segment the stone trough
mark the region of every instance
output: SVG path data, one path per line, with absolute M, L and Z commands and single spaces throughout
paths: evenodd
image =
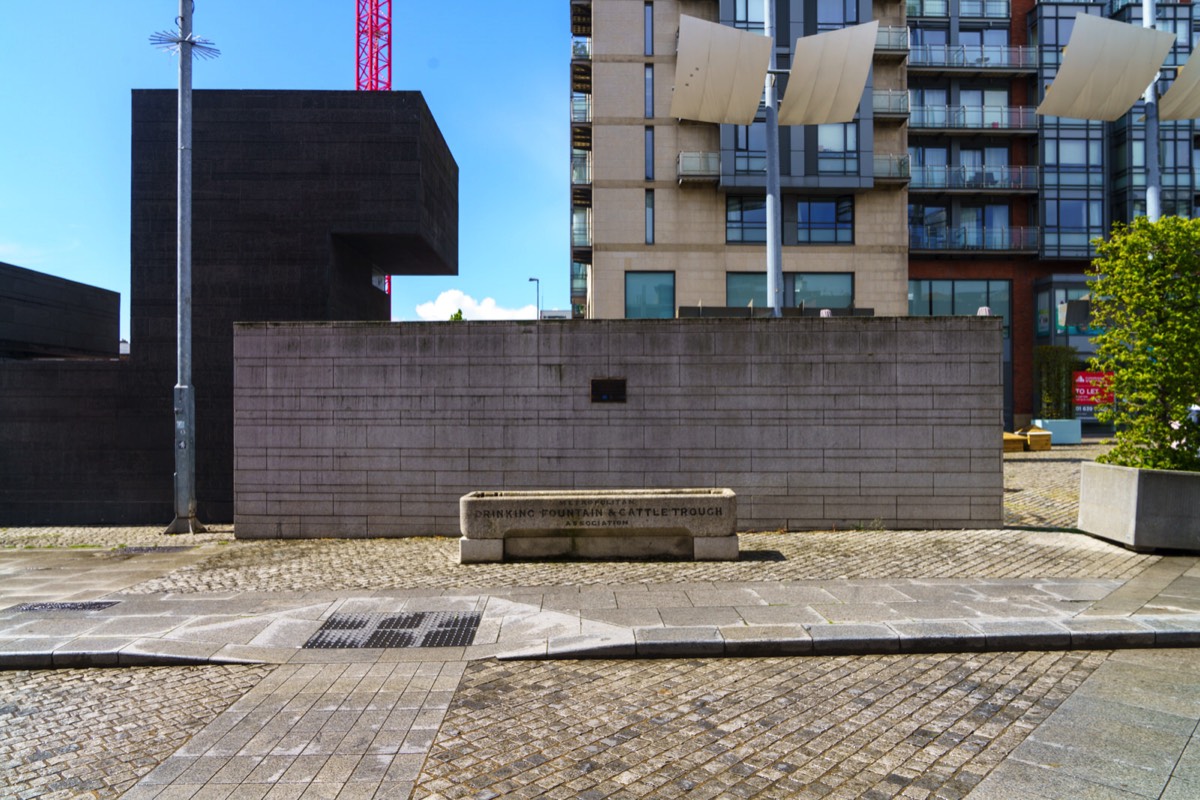
M 696 560 L 738 560 L 738 542 L 736 534 L 736 495 L 731 489 L 665 489 L 523 491 L 482 491 L 468 494 L 460 498 L 460 563 L 498 562 L 510 559 L 562 557 L 593 558 L 636 558 L 675 557 Z

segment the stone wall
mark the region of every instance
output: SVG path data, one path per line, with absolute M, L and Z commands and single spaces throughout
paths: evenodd
M 235 522 L 239 538 L 458 535 L 459 496 L 475 490 L 601 488 L 729 487 L 738 493 L 739 529 L 822 528 L 868 525 L 908 528 L 992 527 L 1002 525 L 1001 320 L 963 317 L 449 323 L 249 323 L 236 325 L 234 390 Z M 626 402 L 593 402 L 594 379 L 624 379 Z

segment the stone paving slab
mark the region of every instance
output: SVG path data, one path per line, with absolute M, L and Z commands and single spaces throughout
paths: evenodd
M 605 587 L 602 595 L 614 597 L 618 608 L 571 608 L 596 604 L 563 602 L 563 591 L 542 592 L 532 586 L 500 597 L 468 594 L 323 597 L 308 592 L 227 594 L 217 597 L 109 594 L 113 606 L 96 611 L 22 611 L 13 606 L 0 609 L 0 666 L 32 667 L 312 661 L 353 655 L 320 655 L 301 649 L 333 613 L 474 612 L 482 616 L 467 658 L 535 652 L 588 656 L 612 654 L 613 642 L 635 641 L 637 654 L 664 656 L 712 656 L 752 651 L 764 654 L 795 653 L 795 636 L 774 639 L 780 626 L 800 626 L 816 654 L 856 654 L 967 649 L 999 650 L 1194 646 L 1200 639 L 1200 613 L 1163 613 L 1156 596 L 1189 597 L 1196 560 L 1183 558 L 1175 580 L 1164 585 L 1158 572 L 1148 577 L 1143 614 L 1098 616 L 1086 612 L 1119 589 L 1131 598 L 1138 594 L 1138 579 L 1123 583 L 1113 579 L 995 580 L 847 580 L 787 585 L 743 582 L 735 589 L 692 586 L 686 591 L 650 584 Z

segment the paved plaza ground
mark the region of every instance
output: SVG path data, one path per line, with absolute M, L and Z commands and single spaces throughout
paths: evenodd
M 458 565 L 455 539 L 236 541 L 230 528 L 169 538 L 150 528 L 0 529 L 0 718 L 0 797 L 29 798 L 654 798 L 1039 798 L 1197 798 L 1200 792 L 1200 570 L 1195 557 L 1137 554 L 1075 532 L 1079 463 L 1104 449 L 1092 444 L 1005 456 L 1005 530 L 888 532 L 884 530 L 741 533 L 739 562 L 571 562 Z M 102 602 L 109 608 L 20 611 L 20 604 Z M 417 645 L 413 637 L 445 635 L 444 646 Z M 469 642 L 453 638 L 465 624 L 475 626 Z M 336 647 L 311 649 L 325 635 Z

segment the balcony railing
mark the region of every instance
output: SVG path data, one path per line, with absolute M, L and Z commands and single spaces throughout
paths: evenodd
M 1037 129 L 1037 120 L 1033 106 L 918 106 L 910 109 L 909 129 L 983 129 L 1008 130 Z
M 592 234 L 590 219 L 584 221 L 574 220 L 572 224 L 572 247 L 581 248 L 592 247 Z
M 907 91 L 899 90 L 874 90 L 872 102 L 873 111 L 876 116 L 907 116 L 909 112 L 909 95 Z
M 571 98 L 571 122 L 592 122 L 592 99 L 590 95 L 573 94 Z
M 915 68 L 959 69 L 970 70 L 1035 70 L 1037 65 L 1037 49 L 1033 47 L 998 45 L 913 45 L 909 53 L 909 66 Z
M 587 292 L 587 284 L 588 280 L 587 276 L 588 264 L 581 262 L 572 262 L 571 266 L 570 281 L 570 288 L 572 300 L 574 303 L 576 298 L 580 298 L 580 303 L 586 298 Z
M 592 161 L 590 152 L 582 154 L 576 154 L 572 156 L 571 167 L 571 181 L 573 185 L 590 185 L 592 182 Z
M 716 152 L 679 152 L 677 159 L 677 177 L 679 182 L 698 181 L 708 182 L 720 179 L 720 155 Z
M 1010 0 L 960 0 L 959 17 L 966 18 L 1008 19 L 1010 15 Z
M 1038 247 L 1038 227 L 1015 227 L 985 228 L 970 226 L 909 226 L 909 250 L 958 251 L 1036 251 Z
M 907 0 L 906 5 L 906 9 L 907 17 L 911 18 L 916 17 L 949 17 L 949 0 Z
M 1038 187 L 1038 169 L 1032 166 L 914 166 L 911 171 L 911 189 L 953 190 L 964 189 L 986 191 L 1035 191 Z
M 882 26 L 878 29 L 875 49 L 878 51 L 901 52 L 909 51 L 909 28 L 903 27 Z
M 577 37 L 572 40 L 571 45 L 572 59 L 590 60 L 591 56 L 591 41 L 590 37 Z
M 876 180 L 886 180 L 901 181 L 910 178 L 910 157 L 906 155 L 897 155 L 875 154 L 874 159 L 874 176 Z

